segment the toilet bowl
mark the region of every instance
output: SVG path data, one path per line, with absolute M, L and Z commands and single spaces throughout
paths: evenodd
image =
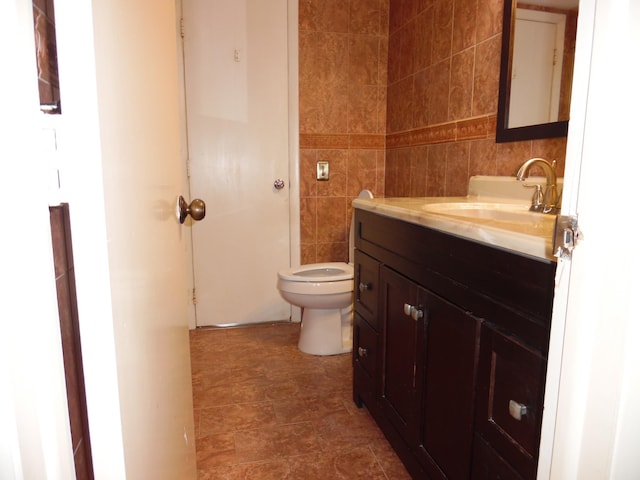
M 315 355 L 334 355 L 351 351 L 352 343 L 353 277 L 354 221 L 352 217 L 349 235 L 349 263 L 341 262 L 318 263 L 299 266 L 278 272 L 277 287 L 282 297 L 291 304 L 302 308 L 301 329 L 298 348 L 303 352 Z M 372 192 L 363 189 L 358 198 L 373 198 Z

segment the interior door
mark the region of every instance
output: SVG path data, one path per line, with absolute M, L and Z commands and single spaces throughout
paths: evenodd
M 185 81 L 191 195 L 207 202 L 207 221 L 193 227 L 193 259 L 196 311 L 197 326 L 256 323 L 290 318 L 291 308 L 280 296 L 276 288 L 277 271 L 290 265 L 289 196 L 288 39 L 287 0 L 183 0 Z
M 57 136 L 60 156 L 65 160 L 60 177 L 69 207 L 73 242 L 79 316 L 92 452 L 96 478 L 140 478 L 168 479 L 196 478 L 188 325 L 186 307 L 185 238 L 189 225 L 180 225 L 176 218 L 176 200 L 181 191 L 178 70 L 176 32 L 176 8 L 173 0 L 119 0 L 84 2 L 55 0 L 55 8 L 62 104 L 61 124 Z

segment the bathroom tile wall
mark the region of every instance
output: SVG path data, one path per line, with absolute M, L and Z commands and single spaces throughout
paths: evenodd
M 471 175 L 512 175 L 523 161 L 534 156 L 556 160 L 558 173 L 564 170 L 566 138 L 495 144 L 495 137 L 502 30 L 503 0 L 391 0 L 389 26 L 388 105 L 386 146 L 385 196 L 437 196 L 464 195 Z
M 384 195 L 384 168 L 386 120 L 386 68 L 387 64 L 389 0 L 299 0 L 299 14 L 300 70 L 299 74 L 300 132 L 301 262 L 345 261 L 348 257 L 348 226 L 351 214 L 351 202 L 363 188 L 369 189 L 377 196 Z M 326 181 L 316 181 L 316 165 L 318 161 L 329 161 L 330 179 Z
M 300 0 L 300 136 L 301 262 L 342 261 L 347 258 L 348 224 L 351 213 L 351 202 L 362 188 L 369 188 L 378 196 L 425 196 L 465 195 L 471 175 L 512 175 L 523 161 L 534 156 L 557 160 L 556 172 L 564 172 L 566 138 L 496 144 L 495 137 L 502 28 L 503 0 Z M 317 161 L 329 161 L 331 178 L 327 183 L 315 180 Z

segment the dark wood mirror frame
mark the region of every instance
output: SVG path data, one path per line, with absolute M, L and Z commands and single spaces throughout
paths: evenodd
M 515 16 L 514 12 L 517 0 L 504 0 L 504 9 L 501 60 L 498 105 L 496 137 L 496 142 L 500 143 L 567 136 L 568 126 L 568 120 L 514 128 L 508 128 L 509 97 L 511 80 L 511 62 L 513 47 L 513 34 L 515 23 Z

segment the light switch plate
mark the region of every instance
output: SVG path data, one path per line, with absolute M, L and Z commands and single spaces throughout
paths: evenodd
M 321 161 L 317 162 L 317 180 L 320 181 L 325 181 L 329 180 L 329 163 L 325 161 Z

